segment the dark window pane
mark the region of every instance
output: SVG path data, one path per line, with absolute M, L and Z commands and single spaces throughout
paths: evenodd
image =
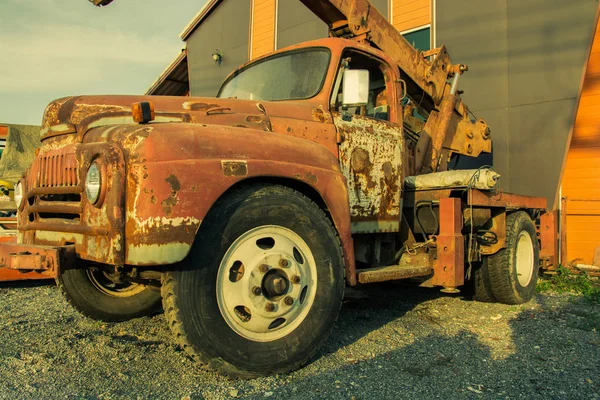
M 406 40 L 414 47 L 420 50 L 425 51 L 432 49 L 430 45 L 431 40 L 431 36 L 430 28 L 425 28 L 420 30 L 414 31 L 403 35 Z

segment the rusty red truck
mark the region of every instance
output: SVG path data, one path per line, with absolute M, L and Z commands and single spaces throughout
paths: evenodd
M 532 299 L 539 269 L 556 263 L 554 220 L 543 199 L 504 193 L 497 189 L 498 177 L 489 167 L 459 172 L 451 168 L 455 156 L 475 157 L 491 150 L 491 131 L 484 121 L 471 119 L 457 87 L 466 66 L 452 63 L 444 46 L 424 53 L 412 48 L 366 0 L 302 1 L 330 26 L 330 37 L 286 48 L 250 62 L 229 75 L 216 98 L 117 96 L 87 96 L 58 99 L 48 106 L 43 117 L 42 144 L 35 161 L 15 189 L 18 210 L 18 243 L 0 245 L 0 264 L 22 272 L 37 271 L 54 276 L 69 302 L 86 316 L 106 321 L 120 321 L 155 313 L 161 303 L 176 340 L 194 359 L 225 375 L 246 377 L 289 372 L 306 364 L 326 340 L 336 321 L 346 285 L 410 278 L 452 293 L 470 285 L 476 299 L 516 304 Z

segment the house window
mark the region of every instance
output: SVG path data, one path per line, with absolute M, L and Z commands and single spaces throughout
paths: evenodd
M 421 29 L 408 31 L 406 33 L 402 33 L 403 37 L 414 47 L 422 51 L 426 51 L 431 49 L 431 31 L 430 27 L 426 27 Z

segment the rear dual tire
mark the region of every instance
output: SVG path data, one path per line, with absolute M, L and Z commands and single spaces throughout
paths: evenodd
M 534 296 L 539 270 L 539 249 L 536 228 L 528 214 L 522 211 L 518 211 L 507 216 L 506 229 L 506 247 L 493 255 L 484 257 L 479 267 L 474 269 L 473 278 L 474 299 L 478 301 L 493 302 L 498 302 L 506 304 L 521 304 L 530 301 Z

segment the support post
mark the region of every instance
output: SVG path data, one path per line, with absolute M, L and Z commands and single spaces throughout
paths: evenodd
M 437 259 L 434 265 L 434 274 L 432 280 L 432 284 L 436 286 L 442 286 L 447 289 L 451 290 L 464 284 L 464 263 L 465 257 L 464 242 L 464 238 L 461 232 L 463 221 L 461 209 L 461 200 L 458 198 L 441 198 L 439 204 L 439 209 L 440 231 L 436 241 L 437 245 Z

